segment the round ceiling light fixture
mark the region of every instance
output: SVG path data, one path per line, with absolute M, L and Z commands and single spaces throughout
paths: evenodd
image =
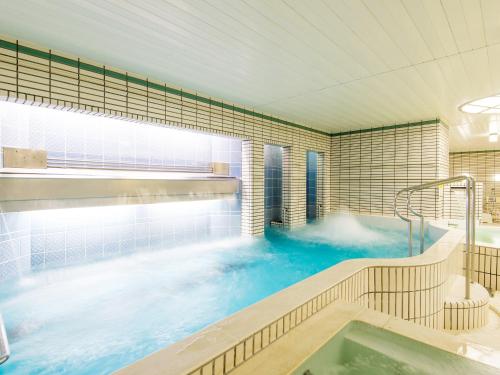
M 495 95 L 471 101 L 466 103 L 458 108 L 463 112 L 473 114 L 500 114 L 500 93 L 499 95 Z

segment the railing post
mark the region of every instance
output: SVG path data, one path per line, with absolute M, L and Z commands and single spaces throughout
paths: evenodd
M 411 189 L 408 193 L 407 205 L 409 212 L 410 212 L 416 216 L 419 217 L 420 221 L 419 239 L 420 245 L 420 254 L 422 254 L 424 249 L 424 221 L 425 219 L 423 215 L 417 212 L 412 208 L 411 204 L 411 200 L 412 194 L 415 192 Z
M 412 252 L 413 254 L 412 247 L 412 223 L 411 218 L 408 222 L 408 245 L 409 257 L 412 257 Z
M 420 254 L 423 254 L 424 250 L 424 218 L 422 215 L 420 218 Z
M 424 242 L 424 219 L 423 215 L 414 211 L 411 205 L 411 196 L 413 192 L 436 186 L 462 181 L 466 181 L 466 233 L 465 256 L 465 276 L 466 280 L 465 291 L 465 298 L 470 300 L 470 284 L 473 283 L 475 263 L 474 255 L 475 249 L 475 208 L 476 189 L 475 180 L 471 177 L 463 175 L 455 177 L 434 181 L 419 185 L 412 186 L 402 189 L 395 194 L 394 201 L 394 209 L 397 216 L 408 223 L 408 240 L 409 256 L 412 256 L 412 222 L 409 216 L 405 217 L 399 211 L 397 205 L 398 197 L 404 192 L 408 192 L 407 203 L 407 210 L 420 218 L 420 253 L 423 254 Z
M 471 213 L 470 209 L 471 209 L 470 193 L 471 183 L 469 177 L 466 180 L 466 231 L 465 264 L 465 279 L 466 277 L 465 286 L 465 298 L 470 300 L 470 248 L 471 242 L 470 244 L 471 237 L 470 239 L 471 217 Z
M 407 189 L 403 189 L 396 194 L 393 201 L 394 212 L 399 218 L 408 223 L 408 250 L 409 256 L 412 256 L 412 224 L 411 219 L 408 218 L 401 215 L 397 207 L 398 198 L 401 193 L 406 192 L 410 193 L 411 192 Z M 407 209 L 408 209 L 410 194 L 407 198 L 407 199 Z
M 476 187 L 475 180 L 471 178 L 471 221 L 470 238 L 471 242 L 470 255 L 470 282 L 474 284 L 474 275 L 475 261 L 474 257 L 475 251 L 475 231 L 476 219 L 475 221 L 476 213 Z

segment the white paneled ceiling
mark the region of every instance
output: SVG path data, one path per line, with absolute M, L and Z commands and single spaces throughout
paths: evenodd
M 87 58 L 219 98 L 311 127 L 331 132 L 336 132 L 430 119 L 439 117 L 451 126 L 450 140 L 452 150 L 499 148 L 487 140 L 489 124 L 495 117 L 460 113 L 458 107 L 463 103 L 500 92 L 500 0 L 178 0 L 45 0 L 0 0 L 0 33 Z

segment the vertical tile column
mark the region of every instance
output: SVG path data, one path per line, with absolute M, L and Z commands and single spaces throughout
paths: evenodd
M 242 221 L 242 234 L 249 235 L 257 235 L 264 233 L 264 146 L 262 141 L 248 140 L 242 141 Z
M 325 188 L 324 190 L 325 184 L 325 172 L 324 153 L 318 153 L 317 166 L 317 193 L 316 191 L 317 198 L 316 217 L 319 218 L 323 217 L 325 212 Z
M 299 145 L 289 147 L 283 147 L 283 218 L 285 226 L 291 228 L 300 226 L 306 224 L 306 149 Z

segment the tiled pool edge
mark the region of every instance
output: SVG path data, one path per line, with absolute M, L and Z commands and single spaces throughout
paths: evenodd
M 412 258 L 388 259 L 361 259 L 345 261 L 275 294 L 187 338 L 118 371 L 119 374 L 137 374 L 141 373 L 158 374 L 224 374 L 233 370 L 333 302 L 341 300 L 355 303 L 432 328 L 442 328 L 444 323 L 443 314 L 444 298 L 449 290 L 448 275 L 460 273 L 463 232 L 452 228 L 423 254 Z

